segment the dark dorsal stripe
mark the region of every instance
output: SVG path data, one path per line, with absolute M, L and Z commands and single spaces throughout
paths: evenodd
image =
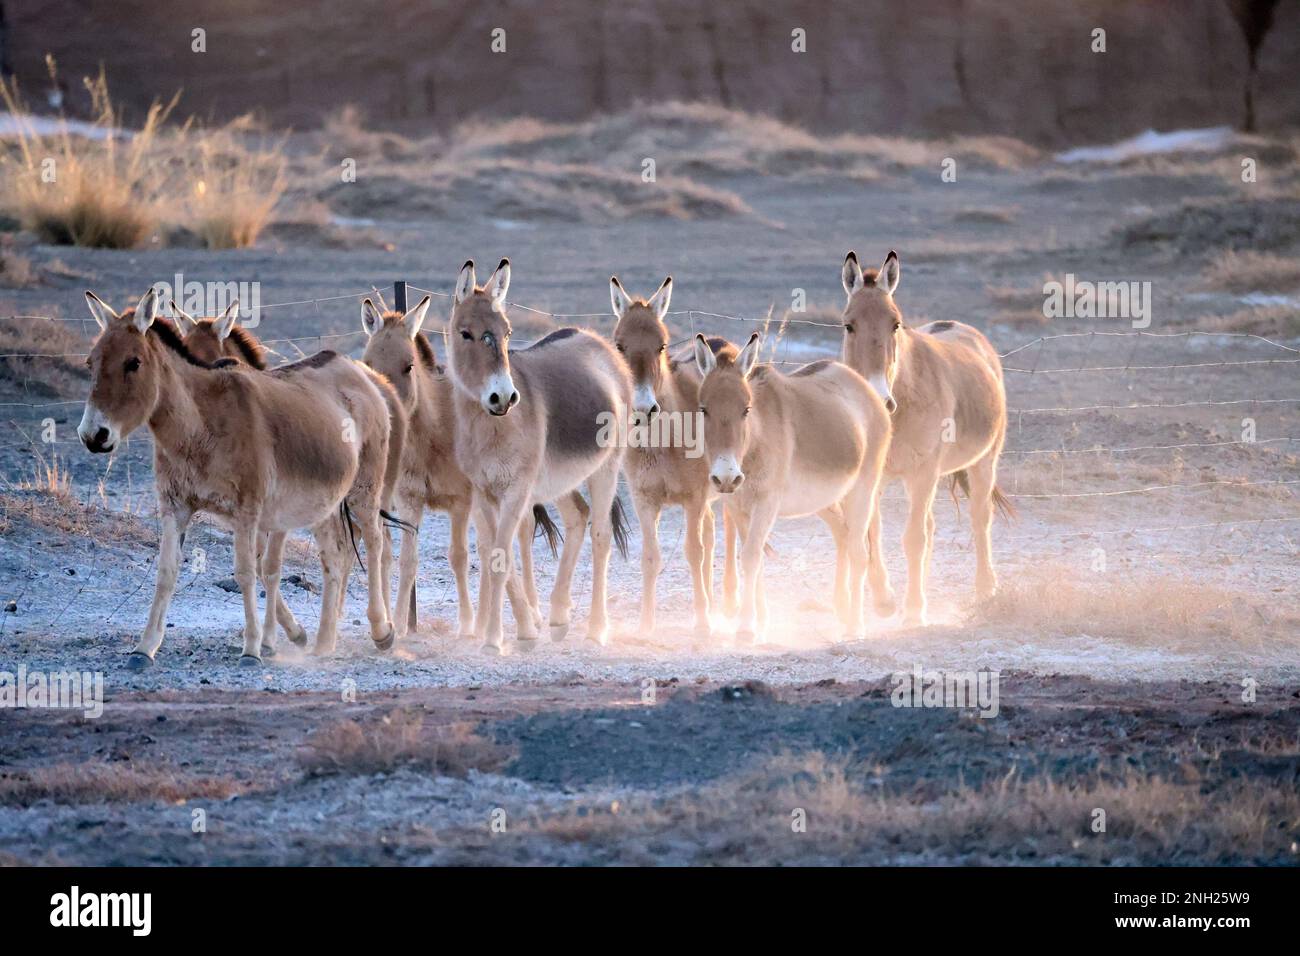
M 268 372 L 274 375 L 305 369 L 314 369 L 322 367 L 338 357 L 338 353 L 331 350 L 323 350 L 312 355 L 293 363 L 276 367 Z
M 791 373 L 792 377 L 811 375 L 824 370 L 835 362 L 835 360 L 829 359 L 821 359 L 803 366 Z
M 265 349 L 257 338 L 241 326 L 236 325 L 231 330 L 228 340 L 239 353 L 245 363 L 259 370 L 265 370 L 267 366 Z
M 579 330 L 575 327 L 566 327 L 551 332 L 535 343 L 526 350 L 536 349 L 554 342 L 566 339 L 578 334 Z
M 928 330 L 930 332 L 939 332 L 951 329 L 955 323 L 951 320 L 939 320 L 930 324 Z
M 216 367 L 201 360 L 191 353 L 185 344 L 183 338 L 172 323 L 164 317 L 156 317 L 149 327 L 149 331 L 158 342 L 179 355 L 190 364 L 207 370 Z M 130 319 L 134 317 L 135 310 L 133 306 L 120 315 L 122 319 Z

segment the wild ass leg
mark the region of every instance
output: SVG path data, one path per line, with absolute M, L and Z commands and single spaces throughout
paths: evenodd
M 163 639 L 166 616 L 179 574 L 181 542 L 193 512 L 186 509 L 162 505 L 160 549 L 154 596 L 145 630 L 140 640 L 127 661 L 127 666 L 133 670 L 142 670 L 151 665 Z
M 384 577 L 385 562 L 381 559 L 385 542 L 376 504 L 371 502 L 358 507 L 357 520 L 369 560 L 366 562 L 368 599 L 367 616 L 370 625 L 372 639 L 377 649 L 385 651 L 392 647 L 394 640 L 394 629 L 389 615 L 388 600 L 389 581 Z
M 928 557 L 930 549 L 932 509 L 937 487 L 938 475 L 932 471 L 924 475 L 914 476 L 908 480 L 909 515 L 903 538 L 903 542 L 908 564 L 908 580 L 904 611 L 904 622 L 910 625 L 924 625 L 926 621 L 926 577 L 928 570 Z
M 662 509 L 657 501 L 633 492 L 633 502 L 641 532 L 641 564 L 643 580 L 639 629 L 642 635 L 648 636 L 653 633 L 655 625 L 657 579 L 662 566 L 661 554 L 658 537 L 658 528 Z
M 262 630 L 262 653 L 265 657 L 274 655 L 273 643 L 279 607 L 283 604 L 280 587 L 286 532 L 274 532 L 266 535 L 265 548 L 260 560 L 259 572 L 266 600 Z
M 711 608 L 714 603 L 714 557 L 716 549 L 716 535 L 715 518 L 711 504 L 706 501 L 703 504 L 702 530 L 703 542 L 705 553 L 705 566 L 707 593 Z
M 703 499 L 690 499 L 684 504 L 685 548 L 687 562 L 691 572 L 694 594 L 694 629 L 697 636 L 708 637 L 711 633 L 709 615 L 711 603 L 711 570 L 712 546 L 705 540 L 705 536 L 711 539 L 712 529 L 711 510 Z
M 739 621 L 736 633 L 737 642 L 751 643 L 755 640 L 760 623 L 759 606 L 764 547 L 777 515 L 777 501 L 758 501 L 750 514 L 740 519 L 741 551 L 741 561 L 743 568 L 743 586 Z
M 497 567 L 499 563 L 493 552 L 493 542 L 497 519 L 497 504 L 483 496 L 476 494 L 472 508 L 476 533 L 476 548 L 480 567 L 479 598 L 475 613 L 474 634 L 476 640 L 486 643 L 486 631 L 489 614 L 489 606 L 492 596 L 492 581 L 497 574 L 505 573 L 505 569 Z
M 997 453 L 991 453 L 967 469 L 969 488 L 972 531 L 976 556 L 976 571 L 975 582 L 977 598 L 984 599 L 991 597 L 997 590 L 997 577 L 993 567 L 991 545 L 991 528 L 993 517 L 993 491 L 996 481 Z
M 450 511 L 451 537 L 449 552 L 449 559 L 456 581 L 458 600 L 458 634 L 462 637 L 471 637 L 474 632 L 474 610 L 469 588 L 469 554 L 468 545 L 469 507 L 455 507 Z
M 247 513 L 236 518 L 236 528 L 234 536 L 234 576 L 240 588 L 245 612 L 244 641 L 243 651 L 239 662 L 241 666 L 255 666 L 261 663 L 261 629 L 257 611 L 257 546 L 260 536 L 257 531 L 258 515 L 254 513 Z
M 621 463 L 619 457 L 611 455 L 607 462 L 588 478 L 588 486 L 591 498 L 592 576 L 592 588 L 591 609 L 588 622 L 588 640 L 604 645 L 608 638 L 607 595 L 607 575 L 613 537 L 611 509 L 616 492 Z
M 323 578 L 320 619 L 313 654 L 324 655 L 332 652 L 336 646 L 338 622 L 341 614 L 342 600 L 348 572 L 353 558 L 347 536 L 339 516 L 333 515 L 312 529 L 319 549 Z
M 415 588 L 418 565 L 418 535 L 423 515 L 422 503 L 418 504 L 409 500 L 399 501 L 399 515 L 412 526 L 402 529 L 397 592 L 394 607 L 394 628 L 397 641 L 404 639 L 411 629 L 410 607 Z M 386 540 L 384 549 L 387 554 L 390 549 Z M 385 575 L 385 582 L 390 579 Z
M 734 516 L 724 503 L 722 507 L 724 534 L 724 563 L 723 586 L 724 590 L 723 613 L 729 617 L 733 617 L 739 612 L 737 561 L 737 530 Z
M 877 489 L 867 532 L 867 541 L 869 556 L 868 571 L 875 612 L 880 616 L 886 618 L 893 615 L 898 607 L 883 557 L 881 530 L 881 511 L 880 502 L 885 482 L 881 482 Z
M 542 618 L 534 571 L 533 550 L 537 524 L 532 512 L 528 509 L 521 519 L 518 535 L 519 550 L 520 550 L 523 598 L 529 606 L 534 631 L 541 626 Z
M 847 612 L 842 619 L 845 629 L 845 637 L 850 640 L 865 636 L 865 618 L 863 596 L 865 580 L 869 570 L 869 557 L 867 545 L 867 537 L 877 496 L 873 479 L 864 476 L 842 502 L 845 525 L 845 549 L 849 563 L 847 586 L 850 600 Z
M 507 588 L 511 593 L 511 606 L 517 623 L 517 636 L 523 640 L 535 640 L 535 632 L 532 628 L 531 608 L 527 604 L 514 571 L 513 548 L 524 513 L 531 505 L 530 482 L 520 482 L 521 487 L 512 487 L 508 495 L 499 501 L 497 512 L 497 518 L 492 538 L 494 563 L 499 555 L 504 557 L 504 567 L 500 573 L 493 566 L 485 639 L 485 649 L 501 650 L 503 646 L 502 618 Z
M 836 563 L 833 590 L 833 605 L 841 623 L 845 621 L 850 609 L 851 596 L 849 590 L 849 570 L 846 547 L 847 543 L 845 520 L 839 503 L 818 513 L 830 530 L 836 546 Z
M 565 534 L 562 552 L 550 599 L 549 620 L 552 640 L 561 640 L 566 636 L 570 622 L 572 601 L 571 594 L 573 573 L 583 546 L 590 509 L 581 495 L 575 492 L 566 499 L 562 498 L 555 503 L 564 523 Z

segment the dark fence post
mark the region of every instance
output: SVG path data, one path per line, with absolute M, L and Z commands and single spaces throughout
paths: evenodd
M 396 280 L 393 285 L 394 293 L 394 310 L 403 314 L 407 311 L 408 307 L 407 283 L 402 280 Z M 413 581 L 410 600 L 408 621 L 409 633 L 414 633 L 417 628 L 417 587 Z M 403 530 L 403 535 L 410 532 Z

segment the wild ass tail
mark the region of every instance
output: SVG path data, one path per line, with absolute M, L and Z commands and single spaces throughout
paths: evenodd
M 992 502 L 998 514 L 1003 520 L 1010 521 L 1017 517 L 1017 511 L 1011 500 L 995 485 L 992 490 Z M 960 514 L 960 503 L 956 493 L 959 487 L 969 500 L 970 490 L 968 476 L 965 470 L 958 470 L 951 475 L 950 492 Z
M 551 517 L 545 505 L 535 504 L 532 511 L 535 524 L 534 539 L 543 535 L 553 558 L 558 557 L 558 544 L 563 542 L 563 534 L 561 530 Z
M 351 543 L 359 565 L 364 573 L 366 569 L 358 548 L 356 537 L 356 528 L 352 513 L 345 497 L 340 503 L 340 519 Z
M 615 494 L 612 503 L 610 513 L 614 542 L 621 556 L 625 561 L 628 557 L 629 529 L 625 511 L 620 498 Z

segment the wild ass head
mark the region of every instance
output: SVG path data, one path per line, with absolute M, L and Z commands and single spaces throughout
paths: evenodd
M 200 361 L 211 364 L 227 357 L 233 358 L 255 368 L 262 369 L 266 367 L 265 350 L 253 336 L 237 325 L 239 310 L 239 301 L 234 301 L 216 318 L 194 318 L 172 300 L 170 304 L 171 311 L 178 321 L 178 328 L 183 331 L 185 347 Z
M 760 336 L 756 331 L 733 361 L 715 355 L 706 338 L 697 333 L 694 346 L 695 359 L 702 377 L 699 395 L 699 409 L 704 419 L 704 445 L 711 462 L 710 480 L 715 489 L 724 494 L 731 493 L 739 488 L 745 477 L 742 465 L 749 446 L 749 418 L 752 401 L 752 392 L 748 381 L 756 365 L 761 345 Z
M 843 316 L 844 334 L 842 355 L 844 362 L 862 375 L 880 397 L 891 414 L 896 411 L 897 403 L 893 395 L 893 386 L 898 370 L 899 341 L 903 330 L 902 315 L 894 301 L 893 294 L 899 282 L 899 259 L 891 249 L 880 269 L 864 271 L 860 266 L 854 252 L 850 251 L 843 264 L 842 280 L 848 299 Z
M 426 295 L 416 306 L 404 314 L 394 311 L 381 313 L 368 297 L 362 304 L 362 326 L 369 338 L 361 361 L 388 378 L 396 390 L 403 405 L 409 412 L 417 400 L 416 367 L 422 363 L 431 364 L 428 342 L 420 337 L 420 331 L 430 305 L 431 297 Z
M 657 394 L 668 371 L 667 349 L 669 341 L 669 332 L 664 322 L 672 295 L 672 277 L 668 276 L 650 300 L 630 298 L 617 277 L 611 277 L 610 289 L 613 311 L 618 320 L 614 332 L 615 345 L 630 367 L 634 382 L 633 411 L 652 417 L 660 410 Z
M 457 280 L 447 334 L 447 352 L 449 368 L 456 386 L 480 403 L 493 416 L 503 416 L 520 401 L 520 397 L 511 377 L 508 350 L 511 328 L 503 307 L 510 280 L 510 262 L 503 258 L 482 288 L 476 284 L 473 260 L 465 262 Z
M 121 440 L 149 419 L 159 402 L 162 366 L 166 359 L 148 334 L 157 317 L 158 297 L 152 286 L 133 308 L 119 314 L 91 292 L 85 292 L 88 306 L 100 330 L 87 360 L 91 373 L 91 387 L 78 430 L 79 437 L 92 453 L 112 452 Z M 167 324 L 166 331 L 183 348 L 173 328 Z

